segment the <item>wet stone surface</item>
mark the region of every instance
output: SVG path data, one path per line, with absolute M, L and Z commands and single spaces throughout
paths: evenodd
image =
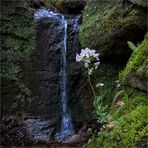
M 49 119 L 51 120 L 44 118 L 31 118 L 33 119 L 28 119 L 24 121 L 25 127 L 28 134 L 28 135 L 33 138 L 31 138 L 34 143 L 40 143 L 44 142 L 42 143 L 48 142 L 48 141 L 51 137 L 51 135 L 54 130 L 54 125 L 56 120 L 54 119 Z

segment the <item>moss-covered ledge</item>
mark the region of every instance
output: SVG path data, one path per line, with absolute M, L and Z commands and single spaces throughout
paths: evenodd
M 148 75 L 148 57 L 147 59 L 148 53 L 148 33 L 146 33 L 144 41 L 141 43 L 133 53 L 130 58 L 125 68 L 120 74 L 120 79 L 123 85 L 129 85 L 133 87 L 138 88 L 145 91 L 148 91 L 147 87 Z

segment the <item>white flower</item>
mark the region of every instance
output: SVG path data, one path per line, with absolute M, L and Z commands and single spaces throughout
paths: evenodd
M 93 65 L 95 65 L 95 69 L 97 69 L 100 64 L 100 62 L 98 62 Z
M 86 63 L 91 63 L 90 59 L 87 59 L 83 61 Z
M 76 56 L 76 61 L 79 62 L 83 59 L 82 58 L 78 53 Z
M 90 66 L 88 65 L 90 64 L 86 63 L 84 64 L 85 68 L 88 68 Z
M 90 70 L 89 68 L 88 75 L 91 75 L 93 71 L 93 68 L 91 68 Z
M 93 56 L 97 58 L 99 55 L 99 53 L 95 54 Z
M 88 71 L 87 71 L 90 76 L 95 68 L 96 70 L 100 64 L 99 59 L 99 53 L 95 53 L 97 52 L 94 50 L 88 49 L 90 48 L 84 48 L 86 49 L 81 49 L 81 50 L 80 54 L 77 54 L 76 57 L 76 61 L 79 62 L 83 63 L 85 68 L 88 70 Z M 93 62 L 96 61 L 95 63 Z M 89 70 L 88 69 L 89 67 Z
M 120 85 L 120 82 L 121 81 L 117 80 L 114 82 L 116 83 L 116 87 L 118 88 L 122 85 Z
M 105 85 L 103 83 L 99 83 L 95 86 L 98 87 L 100 86 L 101 87 Z
M 115 83 L 119 83 L 119 80 L 116 80 Z

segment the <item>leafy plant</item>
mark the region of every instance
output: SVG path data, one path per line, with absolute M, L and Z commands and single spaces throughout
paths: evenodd
M 137 91 L 138 90 L 128 87 L 125 88 L 116 94 L 115 98 L 116 98 L 111 109 L 111 114 L 113 118 L 117 120 L 117 121 L 113 129 L 114 130 L 109 131 L 105 128 L 100 131 L 93 141 L 90 140 L 85 146 L 85 148 L 90 148 L 95 142 L 96 147 L 106 148 L 107 147 L 114 148 L 119 147 L 123 147 L 127 148 L 132 147 L 137 147 L 137 146 L 141 147 L 141 143 L 145 148 L 147 144 L 146 136 L 147 138 L 147 132 L 148 128 L 147 121 L 147 96 L 145 93 Z M 126 104 L 120 107 L 116 106 L 116 102 L 118 97 L 124 101 Z M 128 104 L 127 106 L 126 100 L 128 96 Z
M 94 112 L 97 116 L 97 122 L 103 124 L 105 124 L 108 120 L 108 119 L 112 117 L 107 113 L 107 110 L 108 106 L 103 104 L 103 100 L 101 99 L 104 97 L 100 96 L 96 96 L 94 100 L 94 104 L 93 102 L 94 106 Z
M 95 50 L 91 50 L 87 48 L 81 50 L 81 53 L 76 55 L 76 61 L 82 63 L 80 64 L 84 65 L 86 72 L 88 75 L 88 81 L 93 93 L 94 97 L 94 104 L 93 102 L 94 108 L 94 112 L 97 116 L 97 122 L 102 124 L 106 123 L 108 119 L 111 116 L 107 114 L 107 105 L 106 107 L 103 103 L 103 94 L 101 94 L 101 87 L 100 89 L 100 96 L 97 96 L 94 88 L 91 82 L 91 76 L 93 71 L 98 68 L 98 67 L 100 63 L 99 59 L 99 55 Z M 98 85 L 97 83 L 97 88 L 98 86 L 100 87 L 104 86 L 104 84 L 103 83 L 99 83 Z
M 132 42 L 128 41 L 127 43 L 128 43 L 129 48 L 133 50 L 134 51 L 138 51 L 138 47 L 136 47 L 136 45 Z

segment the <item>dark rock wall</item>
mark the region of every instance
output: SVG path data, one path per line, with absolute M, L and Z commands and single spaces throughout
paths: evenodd
M 61 27 L 60 29 L 60 24 L 59 20 L 54 19 L 50 18 L 45 18 L 47 19 L 43 19 L 36 24 L 36 48 L 32 54 L 30 58 L 28 58 L 24 65 L 24 78 L 28 83 L 28 85 L 32 91 L 32 98 L 35 98 L 34 103 L 32 103 L 30 113 L 33 115 L 47 115 L 52 116 L 58 112 L 59 108 L 59 83 L 60 61 L 60 52 L 62 47 L 64 35 L 64 31 Z M 34 107 L 36 108 L 34 111 Z
M 34 28 L 33 9 L 31 9 L 28 5 L 26 1 L 18 0 L 11 0 L 7 1 L 3 0 L 1 2 L 0 0 L 1 10 L 1 26 L 0 30 L 1 36 L 1 69 L 0 73 L 1 81 L 1 96 L 2 108 L 1 110 L 3 115 L 9 114 L 13 114 L 25 108 L 25 107 L 24 103 L 23 106 L 19 104 L 17 108 L 16 106 L 17 98 L 15 100 L 15 96 L 21 93 L 29 93 L 29 90 L 23 85 L 25 85 L 22 79 L 21 78 L 21 73 L 22 71 L 21 64 L 23 61 L 24 57 L 28 56 L 31 53 L 35 46 L 34 41 Z M 19 102 L 26 101 L 22 97 Z
M 13 63 L 20 67 L 21 72 L 18 72 L 14 79 L 10 79 L 2 78 L 2 114 L 5 115 L 33 116 L 60 117 L 61 104 L 59 94 L 59 75 L 61 64 L 60 66 L 61 57 L 60 52 L 61 48 L 61 44 L 63 44 L 63 38 L 64 32 L 60 29 L 58 21 L 50 18 L 46 19 L 43 19 L 35 24 L 33 17 L 33 13 L 35 10 L 29 6 L 29 1 L 19 1 L 2 1 L 2 7 L 5 12 L 2 16 L 2 39 L 4 55 L 8 58 L 2 60 L 6 63 L 7 59 L 9 63 L 3 65 L 10 70 L 13 59 L 17 59 L 18 55 L 22 54 L 21 55 L 18 61 Z M 67 77 L 68 99 L 68 106 L 70 110 L 71 115 L 75 123 L 82 122 L 86 119 L 91 118 L 90 114 L 92 111 L 92 104 L 87 107 L 91 102 L 92 95 L 88 87 L 87 81 L 82 75 L 82 71 L 79 64 L 76 63 L 75 58 L 76 54 L 80 49 L 80 45 L 78 37 L 79 27 L 80 23 L 82 22 L 82 18 L 81 14 L 77 14 L 73 15 L 69 14 L 66 14 L 66 18 L 68 23 L 67 35 L 67 71 L 68 73 Z M 78 5 L 81 7 L 81 11 L 84 7 L 84 1 L 81 3 L 75 1 L 74 9 L 76 10 L 76 6 Z M 16 54 L 15 56 L 10 52 L 10 48 Z M 10 60 L 9 53 L 11 57 L 13 57 L 11 62 Z M 18 82 L 23 82 L 20 87 Z M 4 71 L 6 75 L 9 71 Z M 26 94 L 28 91 L 30 95 Z M 17 81 L 15 78 L 19 78 Z M 69 5 L 70 1 L 67 2 Z M 11 73 L 8 75 L 11 76 Z

